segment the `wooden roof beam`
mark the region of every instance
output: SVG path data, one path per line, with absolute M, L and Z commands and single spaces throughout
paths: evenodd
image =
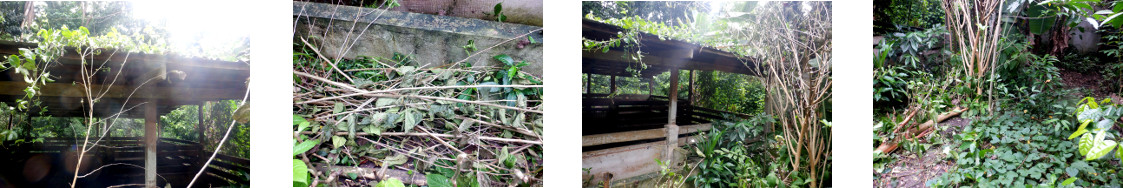
M 100 85 L 96 84 L 91 86 L 93 91 L 107 91 L 103 97 L 110 98 L 158 99 L 206 100 L 207 101 L 217 100 L 240 99 L 245 93 L 245 88 L 201 88 L 179 87 L 159 87 L 153 86 L 153 91 L 135 90 L 138 86 L 129 86 L 119 85 L 111 87 L 106 85 Z M 41 87 L 38 95 L 42 96 L 61 97 L 86 97 L 83 86 L 76 84 L 52 83 L 47 83 Z M 0 88 L 26 88 L 28 84 L 21 81 L 0 81 Z M 0 95 L 11 95 L 20 96 L 25 95 L 23 89 L 4 89 L 0 91 Z

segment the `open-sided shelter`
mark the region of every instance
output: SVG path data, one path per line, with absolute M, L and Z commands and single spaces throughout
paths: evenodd
M 748 115 L 705 108 L 691 105 L 693 90 L 688 89 L 685 100 L 679 96 L 679 71 L 690 71 L 689 88 L 694 88 L 693 71 L 717 71 L 754 76 L 759 76 L 755 70 L 757 60 L 712 48 L 677 40 L 664 39 L 647 33 L 640 33 L 637 42 L 644 53 L 641 61 L 647 68 L 642 67 L 631 58 L 633 51 L 623 48 L 610 48 L 607 52 L 597 51 L 585 51 L 582 55 L 582 72 L 590 79 L 595 75 L 610 76 L 610 93 L 591 93 L 592 80 L 586 80 L 586 90 L 583 95 L 582 114 L 583 133 L 582 146 L 583 168 L 588 169 L 582 179 L 592 178 L 593 182 L 627 183 L 655 177 L 660 169 L 655 159 L 679 165 L 684 159 L 683 154 L 674 150 L 693 139 L 698 132 L 711 130 L 711 122 L 732 115 L 747 119 Z M 670 71 L 670 91 L 662 96 L 652 91 L 648 95 L 636 94 L 615 94 L 618 77 L 631 77 L 638 74 L 654 87 L 655 83 L 651 77 Z M 618 37 L 618 33 L 627 32 L 620 27 L 586 19 L 583 23 L 582 35 L 585 39 L 604 41 Z
M 68 186 L 75 170 L 80 171 L 79 176 L 90 174 L 78 180 L 78 187 L 101 187 L 127 184 L 161 188 L 170 183 L 173 187 L 186 186 L 214 151 L 207 151 L 196 141 L 160 137 L 159 117 L 183 105 L 200 105 L 206 101 L 241 100 L 246 94 L 250 67 L 247 62 L 231 62 L 165 55 L 119 52 L 113 49 L 99 49 L 100 53 L 84 57 L 88 64 L 104 68 L 91 78 L 90 90 L 102 97 L 90 107 L 81 72 L 83 68 L 82 57 L 74 48 L 66 48 L 66 53 L 46 68 L 55 81 L 41 86 L 37 100 L 48 110 L 43 114 L 29 112 L 29 116 L 71 117 L 120 118 L 144 118 L 144 133 L 142 137 L 124 137 L 117 135 L 108 135 L 98 140 L 103 124 L 93 125 L 96 131 L 90 135 L 90 148 L 80 168 L 74 169 L 77 148 L 83 147 L 83 138 L 48 138 L 42 143 L 24 144 L 17 148 L 7 148 L 16 151 L 0 158 L 11 166 L 0 171 L 7 184 L 19 187 L 39 187 Z M 233 184 L 248 185 L 249 160 L 219 154 L 195 185 L 201 187 L 221 186 Z M 25 96 L 24 90 L 28 85 L 20 75 L 10 69 L 0 73 L 0 102 L 11 103 Z M 0 41 L 0 56 L 19 55 L 19 48 L 36 49 L 38 44 L 6 41 Z M 197 130 L 201 139 L 204 133 L 200 125 Z M 200 119 L 204 112 L 199 108 Z

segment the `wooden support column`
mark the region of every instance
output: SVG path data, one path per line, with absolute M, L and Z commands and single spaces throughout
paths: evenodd
M 688 79 L 688 99 L 684 110 L 684 114 L 692 114 L 694 110 L 694 98 L 695 94 L 693 93 L 694 87 L 694 70 L 690 70 L 689 72 Z M 692 120 L 692 116 L 687 115 L 684 121 L 688 124 L 693 123 Z
M 664 152 L 664 157 L 665 161 L 669 161 L 668 164 L 675 164 L 674 156 L 675 148 L 677 148 L 679 129 L 676 124 L 678 95 L 679 70 L 676 68 L 670 70 L 671 75 L 670 79 L 671 83 L 670 84 L 668 97 L 669 99 L 668 122 L 665 126 L 667 133 L 667 142 L 666 149 Z
M 694 86 L 694 70 L 690 70 L 689 72 L 688 79 L 689 80 L 688 85 L 688 100 L 686 104 L 689 105 L 693 105 L 694 100 L 694 92 L 693 94 Z
M 609 94 L 615 94 L 616 92 L 617 85 L 616 84 L 616 76 L 614 75 L 610 77 L 610 90 Z
M 204 132 L 205 130 L 203 126 L 204 120 L 204 109 L 203 109 L 206 103 L 207 102 L 201 102 L 197 105 L 198 107 L 197 112 L 197 116 L 198 122 L 196 126 L 197 132 L 197 137 L 196 142 L 199 142 L 200 144 L 205 142 L 204 137 L 205 136 Z
M 591 94 L 591 80 L 592 74 L 590 74 L 586 73 L 585 86 L 585 94 Z
M 157 182 L 157 146 L 159 135 L 159 129 L 157 123 L 158 119 L 157 104 L 157 100 L 149 100 L 147 104 L 144 104 L 145 122 L 144 134 L 145 158 L 145 187 L 151 188 L 158 187 Z
M 655 94 L 655 86 L 656 86 L 654 82 L 654 78 L 647 78 L 647 79 L 649 86 L 649 93 L 647 94 L 654 96 Z

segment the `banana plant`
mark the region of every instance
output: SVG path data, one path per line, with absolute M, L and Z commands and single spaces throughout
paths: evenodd
M 1116 158 L 1123 159 L 1123 145 L 1119 145 L 1117 141 L 1113 140 L 1116 136 L 1112 133 L 1108 132 L 1113 126 L 1115 121 L 1123 112 L 1117 105 L 1112 104 L 1111 99 L 1104 99 L 1098 104 L 1093 97 L 1087 97 L 1078 102 L 1080 106 L 1076 108 L 1075 114 L 1080 125 L 1069 137 L 1070 140 L 1079 136 L 1078 149 L 1081 155 L 1088 161 L 1100 159 L 1115 150 Z

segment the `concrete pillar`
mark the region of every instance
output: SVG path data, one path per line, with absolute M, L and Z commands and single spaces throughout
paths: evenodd
M 145 120 L 144 136 L 145 154 L 145 187 L 153 188 L 154 187 L 158 187 L 157 182 L 157 146 L 159 135 L 159 129 L 157 123 L 158 122 L 157 101 L 151 98 L 144 106 Z
M 678 69 L 671 69 L 670 74 L 671 72 L 669 91 L 668 97 L 669 99 L 668 122 L 665 126 L 667 133 L 667 146 L 664 152 L 664 159 L 670 164 L 674 164 L 674 152 L 677 147 L 677 143 L 679 128 L 676 124 L 677 118 L 677 112 L 679 71 Z

